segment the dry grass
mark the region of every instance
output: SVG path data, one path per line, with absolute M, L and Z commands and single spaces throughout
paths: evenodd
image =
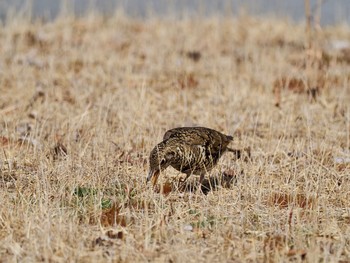
M 331 39 L 350 39 L 350 30 L 345 25 L 326 29 L 317 38 L 320 49 L 305 50 L 305 32 L 303 26 L 271 19 L 257 19 L 250 17 L 171 20 L 148 19 L 143 22 L 118 15 L 108 19 L 90 15 L 80 19 L 62 18 L 50 23 L 29 23 L 15 19 L 0 28 L 0 259 L 5 262 L 68 262 L 130 262 L 141 261 L 164 262 L 262 262 L 302 261 L 317 262 L 347 262 L 350 258 L 350 155 L 350 69 L 348 52 L 331 52 L 324 48 Z M 177 190 L 173 183 L 181 175 L 170 169 L 161 177 L 162 185 L 158 190 L 145 185 L 148 154 L 168 128 L 200 124 L 235 136 L 234 146 L 240 148 L 251 147 L 251 157 L 235 161 L 228 153 L 211 175 L 214 183 L 226 176 L 233 179 L 204 193 Z M 305 71 L 305 60 L 311 61 L 311 70 Z

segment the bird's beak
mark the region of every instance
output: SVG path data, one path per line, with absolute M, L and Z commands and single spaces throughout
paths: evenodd
M 158 177 L 160 173 L 160 171 L 158 170 L 150 170 L 147 178 L 146 183 L 148 183 L 152 178 L 152 184 L 153 186 L 157 183 Z

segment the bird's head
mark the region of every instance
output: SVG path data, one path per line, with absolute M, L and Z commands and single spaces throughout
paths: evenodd
M 147 182 L 154 178 L 153 182 L 153 186 L 156 183 L 160 172 L 166 169 L 171 163 L 175 155 L 175 153 L 171 148 L 167 146 L 165 142 L 161 142 L 156 146 L 153 149 L 150 154 L 149 160 L 150 170 L 149 168 L 149 173 L 147 178 Z

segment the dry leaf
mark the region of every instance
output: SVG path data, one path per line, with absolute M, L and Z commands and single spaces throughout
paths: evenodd
M 315 203 L 315 198 L 311 197 L 307 197 L 305 194 L 301 193 L 294 195 L 286 193 L 276 192 L 270 195 L 268 199 L 268 203 L 271 207 L 276 205 L 280 207 L 281 208 L 286 208 L 292 205 L 302 208 L 311 208 Z
M 165 182 L 161 188 L 161 192 L 163 195 L 167 195 L 172 192 L 172 184 L 169 182 Z
M 5 146 L 9 144 L 10 142 L 10 141 L 7 137 L 1 136 L 0 137 L 0 144 L 1 146 Z
M 102 211 L 101 218 L 100 218 L 102 226 L 112 226 L 117 225 L 126 226 L 126 219 L 124 216 L 120 215 L 121 206 L 119 207 L 114 203 L 112 207 L 110 209 Z
M 182 73 L 184 74 L 180 74 L 178 78 L 178 82 L 181 88 L 182 89 L 191 88 L 195 88 L 197 87 L 199 83 L 194 74 L 195 73 Z

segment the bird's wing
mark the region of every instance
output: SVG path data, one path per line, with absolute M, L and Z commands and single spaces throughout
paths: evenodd
M 232 136 L 227 136 L 216 131 L 207 128 L 199 127 L 178 127 L 180 128 L 175 128 L 167 131 L 164 135 L 163 140 L 167 140 L 171 138 L 177 139 L 181 140 L 181 142 L 190 146 L 201 146 L 205 147 L 208 151 L 213 152 L 221 152 L 228 144 L 232 140 Z

